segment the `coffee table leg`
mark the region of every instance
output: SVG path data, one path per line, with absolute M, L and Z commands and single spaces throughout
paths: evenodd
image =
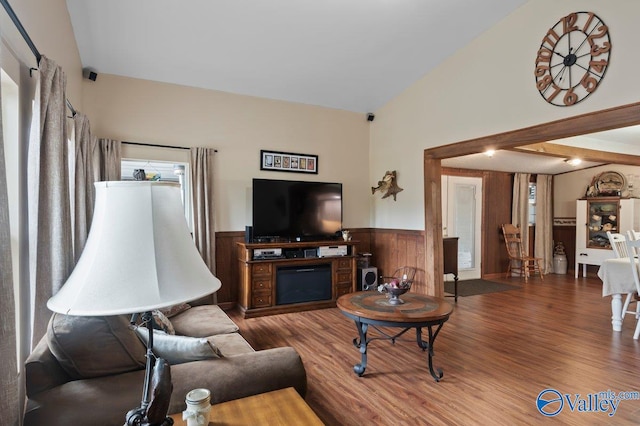
M 353 343 L 356 348 L 358 348 L 361 354 L 361 363 L 354 365 L 353 369 L 356 374 L 361 377 L 363 375 L 367 365 L 367 336 L 368 324 L 363 323 L 355 319 L 355 324 L 359 334 L 359 337 L 353 339 Z
M 428 350 L 428 366 L 431 374 L 438 383 L 443 376 L 443 370 L 440 368 L 434 369 L 432 359 L 434 355 L 433 348 L 434 342 L 436 337 L 443 325 L 443 323 L 439 323 L 434 334 L 432 330 L 432 326 L 428 326 L 429 336 L 429 341 L 425 343 L 422 339 L 422 327 L 416 327 L 416 333 L 417 343 L 419 347 L 423 350 Z

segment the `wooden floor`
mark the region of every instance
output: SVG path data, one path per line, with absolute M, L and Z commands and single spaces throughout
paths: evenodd
M 444 326 L 435 343 L 434 365 L 445 370 L 441 383 L 434 382 L 428 370 L 425 355 L 410 338 L 392 345 L 389 341 L 375 341 L 369 345 L 368 367 L 363 377 L 356 377 L 351 367 L 360 360 L 359 351 L 351 344 L 356 332 L 355 325 L 335 308 L 243 320 L 235 311 L 230 313 L 245 338 L 257 349 L 290 345 L 301 354 L 308 376 L 307 403 L 327 425 L 529 425 L 543 421 L 554 424 L 586 425 L 593 424 L 640 424 L 640 400 L 621 400 L 615 414 L 571 411 L 568 402 L 557 416 L 547 419 L 536 409 L 536 398 L 541 391 L 550 388 L 572 396 L 570 401 L 603 391 L 640 391 L 640 343 L 632 339 L 635 321 L 630 315 L 624 320 L 622 332 L 612 332 L 610 320 L 610 298 L 601 297 L 601 282 L 597 277 L 573 279 L 573 275 L 547 275 L 543 281 L 536 277 L 525 284 L 517 279 L 498 280 L 522 285 L 521 289 L 459 298 L 450 319 Z

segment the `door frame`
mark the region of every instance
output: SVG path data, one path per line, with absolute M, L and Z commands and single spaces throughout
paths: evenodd
M 489 149 L 504 149 L 513 148 L 570 137 L 640 124 L 640 102 L 621 106 L 580 115 L 494 135 L 486 136 L 424 150 L 424 167 L 425 251 L 425 281 L 427 294 L 442 297 L 444 292 L 442 225 L 441 160 L 449 158 L 483 152 Z M 581 150 L 577 147 L 573 152 Z M 593 156 L 593 150 L 588 150 Z

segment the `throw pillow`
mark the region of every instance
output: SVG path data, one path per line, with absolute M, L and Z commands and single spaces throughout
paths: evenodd
M 206 338 L 196 338 L 187 336 L 171 335 L 158 330 L 153 330 L 153 353 L 158 357 L 166 360 L 173 365 L 200 360 L 220 358 L 223 356 L 219 349 Z M 140 339 L 146 346 L 148 343 L 148 329 L 145 327 L 135 327 L 135 331 Z
M 68 375 L 74 380 L 118 374 L 145 368 L 146 355 L 146 348 L 129 326 L 128 318 L 124 316 L 111 316 L 93 317 L 64 315 L 56 313 L 50 319 L 47 332 L 47 342 L 51 352 Z
M 152 313 L 154 321 L 154 328 L 163 331 L 168 334 L 174 335 L 175 331 L 174 327 L 168 317 L 159 310 L 154 310 Z

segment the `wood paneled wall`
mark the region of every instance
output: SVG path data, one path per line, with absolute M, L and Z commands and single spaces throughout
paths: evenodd
M 494 172 L 484 172 L 483 179 L 483 215 L 482 226 L 483 230 L 482 265 L 482 277 L 502 273 L 506 270 L 508 259 L 501 226 L 506 223 L 511 223 L 511 205 L 513 181 L 512 173 Z
M 412 289 L 418 293 L 427 293 L 427 287 L 425 281 L 425 274 L 424 267 L 425 263 L 424 238 L 424 232 L 420 231 L 385 229 L 375 229 L 371 231 L 371 243 L 373 255 L 373 265 L 377 267 L 379 276 L 387 277 L 392 276 L 395 270 L 404 266 L 415 266 L 417 270 Z
M 222 286 L 217 295 L 218 304 L 224 309 L 232 308 L 236 306 L 239 296 L 240 281 L 238 263 L 237 246 L 236 242 L 244 242 L 245 234 L 239 230 L 238 232 L 220 232 L 216 233 L 216 271 L 215 275 L 221 280 Z

